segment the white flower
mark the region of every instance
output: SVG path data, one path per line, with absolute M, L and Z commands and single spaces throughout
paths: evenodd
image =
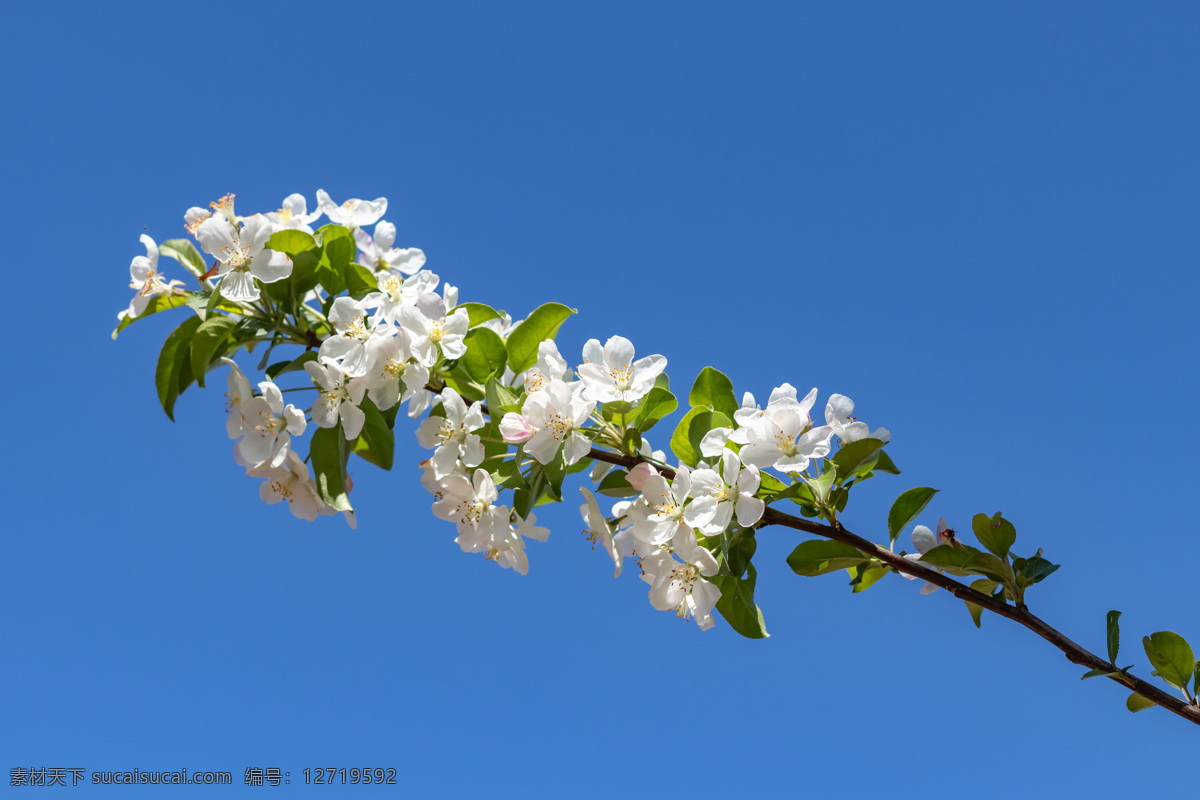
M 440 480 L 440 497 L 433 505 L 433 513 L 440 518 L 455 523 L 459 534 L 456 541 L 465 552 L 484 552 L 491 547 L 493 537 L 502 541 L 510 534 L 508 508 L 492 505 L 499 495 L 487 470 L 476 469 L 470 482 L 461 474 L 449 474 Z
M 146 234 L 142 234 L 140 240 L 148 253 L 144 256 L 136 256 L 131 260 L 130 271 L 131 279 L 130 288 L 136 289 L 136 293 L 124 314 L 131 318 L 135 318 L 144 312 L 151 299 L 157 295 L 182 291 L 183 282 L 177 280 L 165 281 L 158 271 L 159 250 L 154 240 Z
M 447 317 L 441 309 L 442 299 L 432 294 L 423 294 L 418 299 L 419 303 L 429 297 L 437 301 L 437 305 L 425 304 L 431 313 L 427 313 L 419 306 L 402 305 L 400 309 L 399 323 L 412 333 L 410 346 L 414 356 L 419 363 L 432 368 L 437 361 L 439 349 L 446 358 L 459 358 L 467 352 L 463 340 L 469 329 L 469 315 L 465 309 L 457 309 Z
M 613 402 L 637 402 L 653 388 L 656 378 L 665 368 L 667 361 L 662 355 L 653 355 L 634 361 L 635 351 L 631 341 L 620 336 L 612 336 L 601 349 L 598 339 L 591 339 L 585 345 L 583 352 L 585 363 L 577 368 L 588 398 L 602 403 Z
M 773 468 L 782 473 L 801 472 L 807 468 L 811 459 L 822 457 L 830 453 L 832 430 L 828 425 L 813 429 L 808 413 L 815 401 L 817 391 L 815 387 L 802 401 L 796 401 L 794 395 L 773 396 L 772 401 L 754 424 L 744 430 L 749 443 L 738 452 L 742 462 L 760 469 Z
M 572 392 L 570 386 L 560 381 L 554 381 L 544 390 L 528 395 L 522 408 L 522 417 L 537 431 L 524 445 L 525 451 L 541 464 L 551 464 L 561 447 L 563 448 L 567 465 L 574 464 L 590 451 L 592 441 L 580 430 L 594 409 L 595 403 L 584 400 Z
M 272 382 L 264 381 L 258 385 L 263 396 L 252 398 L 241 405 L 240 412 L 244 428 L 244 434 L 238 444 L 239 453 L 246 463 L 257 464 L 270 461 L 270 466 L 280 466 L 290 451 L 290 436 L 304 433 L 306 422 L 303 412 L 290 404 L 285 407 L 281 392 Z
M 349 377 L 358 377 L 367 374 L 368 362 L 367 343 L 372 337 L 373 331 L 367 320 L 367 310 L 370 306 L 366 298 L 358 300 L 343 296 L 335 299 L 329 313 L 328 319 L 334 329 L 334 335 L 325 339 L 320 348 L 319 355 L 322 360 L 337 361 Z
M 286 500 L 293 515 L 307 521 L 313 521 L 320 513 L 334 513 L 320 498 L 315 484 L 310 475 L 308 467 L 295 451 L 288 451 L 286 459 L 282 466 L 274 466 L 266 463 L 250 468 L 246 473 L 251 476 L 265 478 L 265 482 L 260 487 L 260 497 L 266 504 L 273 504 Z
M 538 347 L 538 359 L 535 365 L 521 375 L 514 378 L 514 384 L 521 384 L 527 393 L 531 393 L 539 391 L 546 387 L 551 380 L 558 380 L 573 385 L 571 370 L 565 359 L 561 355 L 554 340 L 543 340 Z
M 365 382 L 347 382 L 347 376 L 339 365 L 331 362 L 324 365 L 308 361 L 303 366 L 320 388 L 319 396 L 312 409 L 313 422 L 323 428 L 336 427 L 340 418 L 346 440 L 356 439 L 365 423 L 365 414 L 357 405 L 362 402 L 366 389 Z
M 698 469 L 692 473 L 692 497 L 711 496 L 718 502 L 712 521 L 701 527 L 702 532 L 710 534 L 721 532 L 728 526 L 736 511 L 738 526 L 745 528 L 752 527 L 761 519 L 765 506 L 764 501 L 753 496 L 760 486 L 760 478 L 757 468 L 748 465 L 742 470 L 737 454 L 727 448 L 723 453 L 719 473 L 712 469 Z
M 318 189 L 316 193 L 320 212 L 326 214 L 332 222 L 349 227 L 360 227 L 373 224 L 381 218 L 387 209 L 387 199 L 382 197 L 378 198 L 374 201 L 368 201 L 357 199 L 351 199 L 338 206 L 323 189 Z
M 299 193 L 293 193 L 284 199 L 281 208 L 274 212 L 269 212 L 264 215 L 273 225 L 274 232 L 291 229 L 304 231 L 310 234 L 314 232 L 310 224 L 322 215 L 321 209 L 311 213 L 307 213 L 307 206 L 305 196 Z
M 940 518 L 936 534 L 927 527 L 919 524 L 913 529 L 912 540 L 919 553 L 905 554 L 905 558 L 911 561 L 919 561 L 924 554 L 935 547 L 944 544 L 948 544 L 952 546 L 956 543 L 953 537 L 954 531 L 950 530 L 945 518 Z M 921 594 L 929 594 L 937 590 L 938 586 L 930 582 L 926 581 L 920 591 Z M 902 573 L 907 580 L 914 580 L 916 576 Z M 941 572 L 942 570 L 927 563 L 926 566 Z
M 519 444 L 528 441 L 536 431 L 525 418 L 516 412 L 506 412 L 500 422 L 499 427 L 503 440 L 507 443 Z
M 693 535 L 690 541 L 681 542 L 674 547 L 674 554 L 683 560 L 682 565 L 664 551 L 643 558 L 643 569 L 654 577 L 649 596 L 652 606 L 658 610 L 675 610 L 679 617 L 685 619 L 692 617 L 703 631 L 710 629 L 716 623 L 711 612 L 720 598 L 720 589 L 703 577 L 715 575 L 719 568 L 711 553 L 697 544 Z
M 440 395 L 445 417 L 429 417 L 419 427 L 416 434 L 419 443 L 425 448 L 437 448 L 431 460 L 436 477 L 441 478 L 454 472 L 460 459 L 465 468 L 479 466 L 485 456 L 484 448 L 480 437 L 472 432 L 485 426 L 481 405 L 478 401 L 468 408 L 459 394 L 452 388 L 446 387 Z
M 265 248 L 272 231 L 272 224 L 259 213 L 247 218 L 240 232 L 224 216 L 212 216 L 197 227 L 196 235 L 203 249 L 219 260 L 218 274 L 223 276 L 220 286 L 221 296 L 236 302 L 252 302 L 259 299 L 260 291 L 254 280 L 270 283 L 290 277 L 293 263 L 286 255 Z
M 422 365 L 413 362 L 409 348 L 409 335 L 406 330 L 393 327 L 394 336 L 380 335 L 371 337 L 365 345 L 368 361 L 365 379 L 369 395 L 380 410 L 385 410 L 422 392 L 429 379 L 429 370 Z M 400 387 L 401 383 L 404 389 L 402 394 Z
M 716 512 L 717 500 L 709 495 L 688 500 L 692 487 L 691 472 L 681 463 L 671 484 L 661 475 L 655 474 L 645 479 L 642 488 L 642 495 L 652 511 L 645 519 L 635 521 L 633 531 L 636 537 L 650 544 L 663 545 L 679 535 L 686 538 L 690 533 L 694 541 L 695 535 L 693 529 L 710 524 Z
M 584 496 L 586 501 L 580 508 L 580 513 L 587 526 L 584 533 L 593 544 L 593 550 L 597 540 L 601 543 L 613 561 L 615 568 L 614 577 L 619 577 L 621 573 L 623 564 L 622 555 L 613 537 L 613 533 L 608 521 L 601 511 L 594 495 L 587 488 L 580 487 L 580 491 Z
M 417 248 L 393 248 L 396 232 L 392 223 L 382 220 L 376 224 L 374 238 L 360 227 L 354 231 L 354 236 L 361 252 L 357 262 L 377 272 L 393 271 L 407 275 L 415 273 L 423 267 L 426 261 L 424 252 Z
M 832 394 L 828 400 L 825 412 L 826 421 L 833 433 L 845 444 L 865 438 L 877 438 L 885 444 L 890 440 L 890 433 L 887 429 L 881 428 L 872 433 L 866 423 L 859 421 L 853 416 L 854 404 L 850 398 L 839 394 Z

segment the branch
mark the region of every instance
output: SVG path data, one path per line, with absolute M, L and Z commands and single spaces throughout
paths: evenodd
M 1017 623 L 1044 639 L 1063 653 L 1069 661 L 1082 666 L 1114 673 L 1119 671 L 1118 667 L 1083 647 L 1032 613 L 1024 606 L 1013 606 L 976 590 L 922 563 L 909 560 L 847 530 L 838 523 L 828 525 L 790 515 L 767 506 L 759 526 L 776 525 L 802 531 L 846 544 L 902 573 L 923 579 L 950 592 L 955 596 Z M 1108 676 L 1113 680 L 1169 711 L 1200 726 L 1200 709 L 1146 681 L 1125 673 L 1123 678 Z M 588 455 L 595 460 L 629 468 L 646 459 L 593 448 Z M 674 478 L 674 470 L 653 465 L 665 477 Z

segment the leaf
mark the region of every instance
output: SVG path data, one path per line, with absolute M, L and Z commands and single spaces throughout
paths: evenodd
M 939 545 L 932 548 L 922 555 L 920 561 L 943 569 L 954 574 L 961 576 L 969 574 L 968 567 L 973 559 L 973 555 L 968 549 L 947 545 Z
M 735 631 L 748 638 L 760 639 L 769 637 L 761 610 L 754 601 L 754 592 L 756 580 L 756 571 L 752 565 L 747 565 L 747 577 L 743 578 L 717 575 L 709 578 L 721 591 L 721 597 L 716 604 L 716 609 Z
M 173 239 L 162 242 L 158 246 L 160 256 L 167 256 L 175 260 L 196 277 L 205 274 L 208 270 L 204 257 L 199 253 L 191 241 L 187 239 Z
M 179 391 L 179 378 L 188 354 L 188 346 L 194 333 L 201 323 L 199 317 L 193 316 L 187 319 L 168 336 L 161 349 L 156 367 L 155 381 L 160 403 L 169 418 L 174 421 L 173 410 Z
M 981 617 L 983 609 L 982 607 L 970 601 L 964 601 L 973 620 L 977 628 L 981 628 Z
M 462 303 L 457 305 L 456 309 L 464 309 L 468 311 L 469 327 L 473 328 L 484 322 L 494 319 L 501 319 L 503 315 L 490 306 L 481 303 L 473 302 Z
M 503 460 L 492 472 L 493 480 L 497 487 L 517 489 L 528 489 L 528 484 L 520 472 L 518 462 L 514 460 Z
M 918 487 L 906 491 L 899 496 L 893 504 L 889 513 L 888 522 L 889 538 L 893 542 L 906 527 L 913 522 L 929 503 L 938 490 L 926 487 Z
M 369 398 L 364 398 L 359 406 L 365 414 L 364 426 L 360 434 L 353 443 L 352 451 L 365 460 L 385 470 L 392 469 L 394 454 L 394 434 L 383 415 Z
M 515 374 L 522 372 L 536 363 L 540 343 L 545 340 L 553 339 L 562 323 L 577 311 L 559 303 L 553 302 L 541 305 L 530 314 L 528 318 L 514 328 L 507 339 L 508 364 Z
M 485 383 L 491 375 L 503 373 L 507 357 L 505 345 L 501 337 L 489 328 L 476 328 L 469 331 L 464 340 L 467 351 L 458 361 L 464 367 L 471 379 L 478 383 Z
M 321 249 L 312 235 L 304 231 L 296 230 L 283 230 L 272 234 L 267 245 L 269 249 L 288 255 L 292 262 L 292 272 L 289 278 L 291 292 L 298 299 L 318 284 L 316 272 L 321 256 Z
M 1019 583 L 1023 586 L 1033 585 L 1043 580 L 1062 566 L 1054 564 L 1040 556 L 1041 552 L 1040 548 L 1037 554 L 1027 559 L 1014 559 L 1013 568 L 1019 575 Z
M 810 489 L 815 500 L 819 503 L 823 503 L 827 501 L 833 483 L 836 476 L 836 467 L 829 467 L 823 471 L 820 475 L 814 478 L 802 473 L 799 474 L 800 478 Z
M 896 475 L 902 474 L 896 465 L 884 450 L 879 453 L 878 460 L 872 471 L 877 472 Z
M 345 269 L 347 291 L 350 295 L 358 297 L 368 293 L 378 291 L 378 282 L 371 270 L 361 264 L 351 262 Z
M 133 323 L 160 311 L 178 307 L 186 304 L 189 296 L 181 294 L 163 294 L 152 297 L 143 312 L 136 317 L 125 316 L 119 320 L 118 324 L 111 334 L 111 338 L 115 340 L 120 332 Z
M 695 466 L 701 457 L 699 444 L 704 435 L 715 428 L 731 426 L 731 421 L 722 413 L 709 410 L 703 407 L 695 407 L 687 413 L 676 428 L 670 441 L 671 450 L 680 461 L 691 467 Z
M 296 371 L 304 370 L 304 364 L 313 361 L 317 361 L 319 354 L 315 351 L 307 351 L 298 356 L 295 360 L 278 362 L 268 367 L 265 371 L 267 377 L 273 381 L 281 375 Z
M 199 325 L 190 343 L 190 364 L 192 373 L 200 387 L 205 387 L 204 377 L 217 352 L 229 337 L 237 323 L 225 316 L 217 315 L 207 319 Z
M 981 513 L 975 515 L 972 520 L 972 529 L 976 537 L 985 548 L 1000 558 L 1005 558 L 1015 541 L 1016 536 L 1014 527 L 998 513 L 991 518 Z
M 640 432 L 645 432 L 655 425 L 658 421 L 677 410 L 678 404 L 676 397 L 667 389 L 654 386 L 633 411 L 632 418 Z
M 1110 663 L 1116 666 L 1119 649 L 1119 618 L 1123 612 L 1115 610 L 1110 610 L 1107 615 L 1107 651 Z
M 850 569 L 869 560 L 867 556 L 849 545 L 834 541 L 815 539 L 800 543 L 787 558 L 787 563 L 796 574 L 804 576 L 816 576 L 843 569 Z
M 1185 689 L 1194 672 L 1196 660 L 1191 648 L 1185 639 L 1177 634 L 1169 631 L 1160 631 L 1143 638 L 1143 645 L 1146 653 L 1157 674 L 1174 688 Z
M 865 562 L 849 570 L 852 578 L 850 584 L 853 588 L 851 593 L 859 593 L 868 589 L 890 572 L 890 568 L 883 564 Z
M 1134 692 L 1129 695 L 1126 702 L 1126 706 L 1128 710 L 1135 713 L 1157 705 L 1154 701 L 1148 699 Z
M 314 472 L 319 495 L 324 502 L 336 510 L 345 511 L 353 511 L 345 489 L 345 467 L 347 452 L 341 423 L 332 428 L 317 428 L 313 433 L 310 444 L 310 458 Z
M 688 400 L 690 407 L 706 407 L 724 414 L 727 418 L 732 419 L 739 406 L 735 396 L 732 383 L 726 375 L 711 367 L 706 366 L 698 375 L 690 391 Z
M 489 415 L 494 419 L 500 419 L 507 411 L 520 411 L 520 400 L 518 395 L 514 393 L 507 387 L 500 385 L 495 377 L 491 377 L 487 381 L 485 389 L 485 397 Z
M 837 468 L 837 481 L 841 483 L 858 473 L 859 468 L 871 461 L 884 445 L 880 439 L 866 438 L 843 445 L 834 456 L 832 460 Z
M 596 491 L 607 496 L 618 497 L 631 497 L 641 494 L 627 482 L 627 470 L 613 470 L 606 474 L 598 486 Z
M 316 279 L 331 297 L 341 294 L 347 288 L 345 272 L 357 253 L 357 245 L 350 230 L 338 224 L 330 224 L 321 228 L 318 233 L 321 237 L 320 255 L 315 270 Z

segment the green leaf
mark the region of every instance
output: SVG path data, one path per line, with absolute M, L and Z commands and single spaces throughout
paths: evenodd
M 1196 659 L 1191 648 L 1184 638 L 1170 631 L 1160 631 L 1143 638 L 1143 646 L 1156 674 L 1173 687 L 1185 689 L 1195 670 Z
M 527 489 L 529 485 L 520 472 L 518 462 L 514 460 L 503 460 L 492 472 L 493 481 L 498 488 Z
M 655 425 L 658 421 L 677 410 L 678 404 L 676 397 L 667 389 L 655 386 L 633 411 L 632 418 L 640 432 L 645 432 Z
M 373 272 L 362 264 L 352 263 L 346 266 L 345 274 L 348 294 L 357 297 L 370 293 L 378 291 L 378 282 Z
M 699 374 L 690 391 L 688 401 L 691 407 L 707 407 L 724 414 L 727 418 L 732 419 L 739 406 L 735 396 L 732 383 L 726 375 L 711 367 L 705 367 Z
M 721 591 L 721 597 L 716 604 L 716 608 L 736 632 L 748 638 L 760 639 L 769 637 L 761 610 L 754 601 L 754 592 L 756 581 L 756 572 L 753 565 L 748 565 L 746 578 L 717 575 L 709 578 Z
M 320 247 L 312 235 L 304 231 L 296 230 L 284 230 L 272 234 L 268 241 L 268 247 L 272 250 L 286 254 L 291 258 L 293 266 L 289 279 L 291 294 L 298 299 L 317 285 L 316 271 L 321 255 Z M 281 294 L 286 297 L 287 292 Z
M 468 311 L 469 327 L 473 328 L 482 323 L 494 319 L 501 319 L 503 315 L 490 306 L 480 303 L 472 302 L 458 304 L 455 309 L 464 309 Z
M 200 387 L 205 387 L 204 377 L 215 356 L 236 326 L 235 322 L 227 317 L 218 315 L 207 318 L 196 330 L 190 344 L 190 364 L 192 373 Z
M 188 346 L 194 333 L 201 323 L 199 317 L 193 316 L 187 319 L 168 336 L 161 349 L 156 367 L 155 382 L 160 402 L 168 417 L 174 422 L 173 409 L 180 390 L 179 385 L 180 376 L 188 356 Z
M 710 411 L 703 407 L 695 407 L 687 413 L 676 428 L 670 441 L 671 450 L 679 460 L 691 467 L 695 466 L 701 457 L 699 444 L 704 435 L 715 428 L 732 426 L 730 419 L 720 412 Z
M 1116 666 L 1119 649 L 1119 618 L 1123 612 L 1115 610 L 1110 610 L 1107 615 L 1107 650 L 1110 663 Z
M 905 528 L 914 521 L 917 517 L 926 507 L 938 490 L 926 487 L 918 487 L 906 491 L 900 495 L 892 505 L 888 518 L 889 541 L 894 541 Z
M 365 397 L 359 406 L 365 415 L 364 427 L 354 443 L 351 450 L 365 460 L 385 470 L 392 469 L 394 454 L 394 434 L 383 415 L 369 398 Z
M 955 575 L 963 576 L 970 574 L 968 568 L 974 557 L 970 550 L 949 545 L 938 545 L 922 555 L 920 561 L 943 569 Z
M 506 344 L 508 355 L 508 364 L 515 374 L 522 372 L 536 363 L 540 343 L 545 340 L 553 339 L 562 323 L 577 311 L 559 303 L 551 302 L 538 307 L 510 333 Z
M 600 494 L 613 497 L 630 497 L 635 496 L 640 493 L 630 485 L 626 479 L 628 474 L 626 470 L 612 470 L 604 476 L 596 490 Z
M 824 503 L 828 500 L 829 494 L 836 476 L 836 468 L 830 467 L 824 470 L 820 475 L 814 478 L 802 473 L 799 474 L 801 480 L 811 489 L 814 499 L 819 503 Z
M 1154 701 L 1148 699 L 1134 692 L 1127 698 L 1126 705 L 1128 710 L 1135 713 L 1157 705 Z
M 1002 559 L 1007 555 L 1016 538 L 1015 528 L 997 512 L 992 518 L 982 513 L 975 515 L 972 520 L 972 529 L 976 537 L 984 547 Z
M 315 270 L 316 279 L 331 297 L 341 294 L 347 288 L 346 279 L 347 268 L 353 261 L 357 252 L 357 245 L 350 230 L 338 224 L 330 224 L 321 228 L 318 233 L 321 237 L 320 255 Z
M 1014 558 L 1013 567 L 1019 577 L 1020 586 L 1027 586 L 1035 584 L 1043 580 L 1061 567 L 1041 557 L 1041 548 L 1035 555 L 1027 559 Z
M 503 373 L 507 357 L 506 349 L 502 338 L 489 328 L 476 328 L 469 331 L 463 341 L 468 350 L 458 361 L 464 367 L 471 379 L 478 383 L 485 383 L 491 375 Z
M 508 388 L 499 384 L 495 377 L 491 377 L 487 381 L 485 389 L 485 397 L 489 415 L 495 419 L 500 419 L 507 411 L 520 411 L 520 398 Z
M 196 277 L 203 275 L 209 270 L 203 257 L 196 249 L 192 242 L 187 239 L 173 239 L 162 242 L 158 246 L 160 256 L 167 256 L 175 260 Z
M 981 628 L 981 617 L 983 609 L 982 607 L 970 601 L 964 601 L 971 616 L 977 628 Z
M 290 361 L 282 361 L 271 365 L 265 371 L 267 377 L 273 381 L 281 375 L 296 371 L 303 371 L 305 363 L 317 361 L 319 354 L 315 351 L 306 351 L 296 358 Z
M 801 542 L 786 559 L 788 564 L 796 574 L 804 576 L 816 576 L 843 569 L 850 569 L 870 560 L 867 556 L 849 545 L 834 541 L 817 539 Z
M 895 475 L 901 474 L 899 469 L 885 451 L 880 451 L 876 465 L 873 467 L 873 471 L 883 473 Z
M 853 588 L 851 593 L 859 593 L 869 588 L 890 572 L 890 568 L 883 564 L 865 562 L 847 571 L 852 577 L 850 584 Z
M 151 298 L 147 306 L 139 316 L 135 317 L 124 316 L 110 335 L 113 340 L 117 339 L 119 333 L 131 324 L 158 312 L 187 304 L 188 295 L 180 294 L 162 294 Z
M 313 433 L 310 444 L 310 457 L 318 489 L 318 493 L 322 500 L 336 510 L 343 511 L 353 511 L 345 487 L 345 465 L 348 452 L 341 424 L 331 428 L 317 428 Z
M 868 464 L 880 451 L 884 444 L 880 439 L 866 438 L 843 445 L 834 456 L 832 460 L 837 468 L 837 482 L 841 483 L 858 473 L 860 468 Z

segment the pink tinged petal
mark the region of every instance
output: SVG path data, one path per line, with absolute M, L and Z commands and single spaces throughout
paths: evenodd
M 652 476 L 658 476 L 659 474 L 655 468 L 650 464 L 646 462 L 638 462 L 629 472 L 626 477 L 627 482 L 637 491 L 642 492 L 646 481 Z
M 347 440 L 352 440 L 358 437 L 365 422 L 365 413 L 356 406 L 348 402 L 342 402 L 339 407 L 339 413 L 343 426 L 344 435 Z
M 534 434 L 533 428 L 519 413 L 509 412 L 504 415 L 500 423 L 500 432 L 505 442 L 512 443 L 522 443 L 528 441 Z
M 761 520 L 765 507 L 765 502 L 761 499 L 744 494 L 740 494 L 736 502 L 736 510 L 738 525 L 744 528 L 751 527 Z

